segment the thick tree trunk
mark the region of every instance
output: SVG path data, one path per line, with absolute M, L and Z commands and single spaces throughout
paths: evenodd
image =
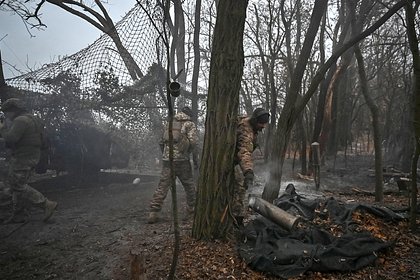
M 213 41 L 211 61 L 208 99 L 203 152 L 201 161 L 195 217 L 192 232 L 193 237 L 206 240 L 226 238 L 231 231 L 233 223 L 233 219 L 231 215 L 231 207 L 233 198 L 234 182 L 234 156 L 236 141 L 237 116 L 239 103 L 239 94 L 244 62 L 243 43 L 243 36 L 248 0 L 226 0 L 219 2 L 217 9 L 217 17 Z

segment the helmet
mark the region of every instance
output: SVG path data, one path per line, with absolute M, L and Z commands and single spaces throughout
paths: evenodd
M 25 106 L 22 100 L 21 100 L 17 98 L 10 98 L 3 102 L 1 106 L 1 110 L 5 112 L 6 111 L 10 111 L 18 109 L 19 110 L 26 110 Z
M 181 112 L 182 112 L 189 116 L 190 117 L 194 116 L 193 115 L 193 113 L 190 107 L 186 106 L 182 108 Z
M 257 123 L 262 123 L 260 124 L 268 123 L 270 115 L 268 111 L 262 108 L 256 108 L 253 112 L 251 118 L 256 120 Z

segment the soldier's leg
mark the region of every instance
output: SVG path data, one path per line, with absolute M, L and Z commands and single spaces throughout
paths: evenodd
M 175 169 L 176 173 L 175 173 L 181 182 L 185 191 L 186 195 L 187 203 L 187 211 L 191 213 L 194 211 L 195 204 L 196 200 L 196 189 L 195 182 L 193 176 L 192 169 L 190 161 L 180 161 L 175 163 Z
M 233 207 L 233 214 L 240 221 L 236 221 L 240 223 L 241 223 L 246 213 L 246 208 L 247 206 L 245 202 L 244 204 L 246 194 L 246 190 L 244 187 L 244 178 L 243 174 L 239 165 L 236 165 L 234 169 L 235 181 L 234 188 Z
M 13 213 L 8 222 L 18 218 L 18 216 L 24 212 L 25 204 L 29 203 L 37 206 L 44 209 L 45 214 L 44 221 L 47 221 L 52 215 L 57 207 L 57 203 L 53 201 L 48 200 L 42 193 L 28 185 L 27 183 L 33 171 L 32 167 L 19 164 L 18 162 L 12 161 L 10 167 L 8 175 L 7 184 L 9 185 L 12 192 L 12 201 Z
M 30 174 L 30 167 L 24 167 L 17 169 L 12 165 L 9 168 L 8 175 L 6 181 L 6 185 L 10 188 L 12 195 L 12 213 L 10 217 L 5 221 L 6 223 L 15 222 L 23 222 L 27 217 L 26 213 L 24 213 L 25 203 L 32 201 L 27 198 L 31 198 L 30 191 L 27 184 Z M 42 203 L 43 195 L 42 197 L 42 193 L 40 196 L 34 195 L 35 197 L 39 197 Z
M 169 162 L 164 161 L 163 164 L 162 168 L 160 182 L 159 180 L 158 186 L 154 193 L 151 201 L 150 202 L 150 210 L 148 223 L 154 223 L 158 220 L 158 216 L 157 213 L 161 211 L 163 204 L 164 201 L 166 197 L 171 184 L 170 171 Z

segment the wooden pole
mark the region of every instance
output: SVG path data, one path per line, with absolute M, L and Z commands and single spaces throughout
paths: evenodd
M 312 155 L 313 173 L 315 184 L 316 190 L 319 190 L 320 184 L 320 144 L 317 142 L 313 142 L 311 145 L 312 151 Z

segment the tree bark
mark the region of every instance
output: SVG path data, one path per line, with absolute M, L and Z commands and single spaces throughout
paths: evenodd
M 244 62 L 243 43 L 243 36 L 248 0 L 225 0 L 218 3 L 217 10 L 217 17 L 213 40 L 209 84 L 203 153 L 200 169 L 195 217 L 192 232 L 194 238 L 207 240 L 216 239 L 224 239 L 231 231 L 233 223 L 233 218 L 231 214 L 231 207 L 233 198 L 234 182 L 234 156 L 236 141 L 237 113 L 239 104 L 239 94 Z

